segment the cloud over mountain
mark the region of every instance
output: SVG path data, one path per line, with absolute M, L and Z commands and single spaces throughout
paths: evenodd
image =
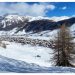
M 51 4 L 47 4 L 46 2 L 46 4 L 42 3 L 36 3 L 32 4 L 24 3 L 0 3 L 0 15 L 2 15 L 6 13 L 17 13 L 21 15 L 25 15 L 36 16 L 45 16 L 49 9 L 50 10 L 54 10 L 55 8 L 55 6 Z

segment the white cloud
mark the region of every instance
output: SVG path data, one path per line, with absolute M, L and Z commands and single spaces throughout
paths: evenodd
M 61 8 L 63 9 L 61 10 L 64 10 L 68 8 L 65 6 Z
M 40 4 L 35 3 L 32 5 L 25 3 L 16 3 L 8 4 L 8 5 L 5 3 L 0 3 L 0 15 L 2 15 L 6 13 L 19 13 L 20 15 L 24 15 L 37 16 L 45 16 L 49 9 L 50 10 L 54 10 L 55 8 L 55 6 L 50 4 L 45 3 L 47 4 L 39 3 Z
M 55 6 L 53 5 L 48 5 L 47 8 L 53 10 L 55 9 Z

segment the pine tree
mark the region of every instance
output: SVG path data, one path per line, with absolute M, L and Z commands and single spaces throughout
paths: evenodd
M 71 54 L 73 52 L 74 48 L 74 44 L 72 42 L 73 39 L 70 33 L 70 32 L 69 28 L 65 26 L 65 23 L 64 23 L 59 30 L 57 34 L 57 36 L 53 42 L 54 46 L 53 49 L 54 47 L 54 57 L 53 58 L 55 62 L 56 67 L 57 66 L 74 66 L 70 64 L 70 60 L 72 59 Z

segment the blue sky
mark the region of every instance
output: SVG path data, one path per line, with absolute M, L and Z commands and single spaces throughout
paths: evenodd
M 7 2 L 3 3 L 0 3 L 0 15 L 3 15 L 7 13 L 17 13 L 21 15 L 37 16 L 45 16 L 49 17 L 56 16 L 74 16 L 75 14 L 75 2 L 27 2 L 29 3 L 25 2 L 26 3 L 19 2 L 15 2 L 9 3 L 11 2 Z

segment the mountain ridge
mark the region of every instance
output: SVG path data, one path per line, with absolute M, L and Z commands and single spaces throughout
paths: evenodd
M 61 19 L 58 21 L 51 20 L 50 18 L 46 17 L 40 17 L 42 16 L 35 17 L 27 16 L 13 15 L 7 15 L 5 16 L 0 18 L 0 32 L 9 32 L 14 30 L 14 29 L 16 30 L 12 33 L 14 34 L 18 33 L 20 30 L 21 32 L 24 31 L 25 33 L 30 32 L 36 33 L 39 32 L 48 30 L 52 30 L 51 31 L 59 28 L 63 23 L 67 22 L 67 26 L 72 26 L 75 22 L 75 17 L 73 17 L 66 19 L 61 20 Z

